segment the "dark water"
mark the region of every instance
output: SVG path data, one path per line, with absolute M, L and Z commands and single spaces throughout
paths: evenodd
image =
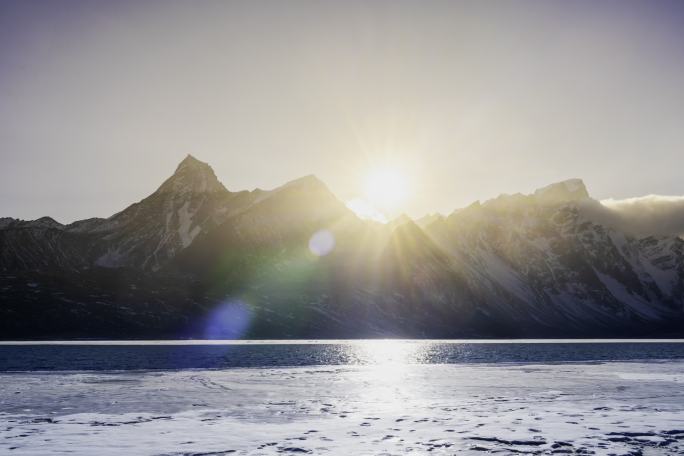
M 0 345 L 0 371 L 54 370 L 130 370 L 208 368 L 261 367 L 363 364 L 402 363 L 415 364 L 472 363 L 542 363 L 620 361 L 672 359 L 684 359 L 684 343 L 661 342 L 655 343 L 632 342 L 618 343 L 454 343 L 418 341 L 360 341 L 352 343 L 205 345 L 196 344 L 172 345 Z

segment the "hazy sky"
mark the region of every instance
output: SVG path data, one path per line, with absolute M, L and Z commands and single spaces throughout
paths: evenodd
M 411 185 L 403 209 L 413 217 L 435 211 L 444 212 L 503 193 L 526 192 L 564 178 L 581 177 L 595 198 L 627 198 L 650 193 L 684 195 L 684 2 L 632 1 L 363 1 L 122 1 L 0 0 L 0 215 L 31 219 L 48 214 L 63 222 L 94 216 L 108 216 L 154 191 L 188 152 L 210 163 L 228 190 L 271 188 L 305 174 L 316 174 L 344 201 L 359 195 L 365 171 L 382 163 L 404 169 Z

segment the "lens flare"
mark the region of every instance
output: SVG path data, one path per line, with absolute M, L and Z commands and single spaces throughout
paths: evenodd
M 334 249 L 335 245 L 335 238 L 333 234 L 329 231 L 324 229 L 316 232 L 311 237 L 309 241 L 309 250 L 315 255 L 319 257 L 324 256 L 328 254 Z
M 253 316 L 251 308 L 241 300 L 229 300 L 221 304 L 210 313 L 205 322 L 204 335 L 205 339 L 240 339 L 246 334 L 250 326 Z

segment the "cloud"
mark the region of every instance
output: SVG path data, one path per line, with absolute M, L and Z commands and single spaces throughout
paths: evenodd
M 647 196 L 623 199 L 606 199 L 588 209 L 594 218 L 607 225 L 614 226 L 622 230 L 639 236 L 660 235 L 684 235 L 684 196 L 647 195 Z

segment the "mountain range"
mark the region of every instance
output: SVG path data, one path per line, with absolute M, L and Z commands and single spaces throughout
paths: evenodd
M 573 179 L 549 185 L 530 194 L 505 195 L 455 211 L 447 216 L 435 214 L 415 220 L 403 216 L 386 224 L 360 219 L 317 178 L 309 175 L 272 190 L 230 192 L 221 184 L 210 166 L 189 155 L 155 193 L 108 218 L 92 218 L 64 225 L 48 217 L 27 221 L 0 217 L 0 337 L 7 339 L 92 338 L 295 338 L 418 337 L 433 338 L 502 337 L 662 337 L 684 335 L 684 242 L 678 232 L 645 234 L 622 223 L 611 223 L 604 206 L 590 196 L 582 180 Z

